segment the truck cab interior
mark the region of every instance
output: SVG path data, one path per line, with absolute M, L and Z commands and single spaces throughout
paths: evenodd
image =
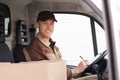
M 107 65 L 107 51 L 105 34 L 103 18 L 103 9 L 100 9 L 95 3 L 94 5 L 94 0 L 0 0 L 0 62 L 9 62 L 13 63 L 26 62 L 25 57 L 23 53 L 23 48 L 27 46 L 35 37 L 37 35 L 37 31 L 38 31 L 35 25 L 36 21 L 37 15 L 40 11 L 50 11 L 54 13 L 56 18 L 58 22 L 54 24 L 56 25 L 55 30 L 52 37 L 56 41 L 58 46 L 60 46 L 61 52 L 63 56 L 63 59 L 67 61 L 67 68 L 71 68 L 71 69 L 77 66 L 77 65 L 80 60 L 79 56 L 81 56 L 81 55 L 85 58 L 90 60 L 94 58 L 94 57 L 98 55 L 102 55 L 88 68 L 84 71 L 82 75 L 78 75 L 79 77 L 93 74 L 97 74 L 98 78 L 98 80 L 103 80 L 103 73 L 105 72 Z M 93 69 L 94 66 L 94 71 Z

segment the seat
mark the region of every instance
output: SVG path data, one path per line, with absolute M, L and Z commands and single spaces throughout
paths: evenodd
M 23 49 L 25 46 L 26 48 L 29 43 L 29 39 L 28 30 L 26 24 L 27 23 L 23 20 L 18 20 L 16 23 L 16 45 L 13 51 L 14 60 L 16 63 L 21 62 L 25 62 L 26 61 L 25 56 L 23 53 Z
M 12 53 L 11 53 L 9 48 L 6 43 L 0 42 L 0 62 L 13 62 L 14 60 L 13 61 L 13 57 Z
M 14 56 L 14 61 L 15 63 L 22 62 L 26 62 L 25 56 L 24 56 L 23 52 L 23 48 L 27 46 L 19 45 L 14 48 L 14 53 L 13 58 Z

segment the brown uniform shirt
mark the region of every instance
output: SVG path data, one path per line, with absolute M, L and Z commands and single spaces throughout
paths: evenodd
M 24 50 L 23 51 L 26 57 L 26 60 L 29 61 L 33 61 L 48 60 L 61 60 L 62 58 L 61 54 L 59 50 L 55 45 L 55 44 L 54 40 L 53 42 L 51 38 L 49 41 L 51 42 L 47 43 L 49 42 L 45 42 L 41 39 L 43 38 L 40 38 L 39 34 L 28 46 L 29 47 L 24 48 Z M 67 78 L 68 80 L 72 77 L 72 73 L 71 70 L 67 70 Z M 26 51 L 28 54 L 25 54 Z

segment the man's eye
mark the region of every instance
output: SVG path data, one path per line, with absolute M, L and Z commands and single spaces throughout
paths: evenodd
M 54 25 L 54 23 L 51 23 L 51 25 Z
M 46 22 L 43 22 L 43 24 L 46 24 Z

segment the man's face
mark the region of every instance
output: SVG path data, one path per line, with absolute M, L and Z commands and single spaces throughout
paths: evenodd
M 38 24 L 39 32 L 42 37 L 46 38 L 50 38 L 53 32 L 54 28 L 54 20 L 48 19 L 50 20 L 43 21 L 39 21 Z

